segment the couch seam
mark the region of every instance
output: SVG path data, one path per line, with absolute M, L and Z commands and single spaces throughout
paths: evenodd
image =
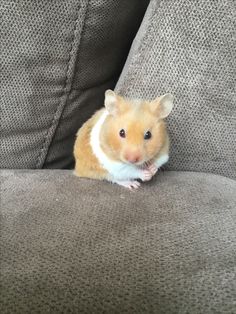
M 135 43 L 135 37 L 133 42 L 134 46 L 130 49 L 127 60 L 128 61 L 129 56 L 130 52 L 132 54 L 128 64 L 125 63 L 123 70 L 121 73 L 120 77 L 115 87 L 115 90 L 117 90 L 122 93 L 122 87 L 121 87 L 124 83 L 127 76 L 131 76 L 129 78 L 130 84 L 128 85 L 133 85 L 131 84 L 136 78 L 136 71 L 132 71 L 139 59 L 138 58 L 140 55 L 143 59 L 144 52 L 148 47 L 147 43 L 149 39 L 147 35 L 148 34 L 150 29 L 153 25 L 155 12 L 158 10 L 161 4 L 161 1 L 159 0 L 158 6 L 153 9 L 151 16 L 148 16 L 149 21 L 148 25 L 145 29 L 141 39 L 141 41 L 137 41 L 137 43 Z M 152 8 L 154 1 L 152 0 L 149 4 L 145 15 L 144 16 L 149 14 L 148 10 L 152 10 Z M 130 90 L 130 86 L 126 86 L 126 90 L 129 94 Z M 139 29 L 136 35 L 136 37 L 139 31 L 142 26 L 143 21 L 142 21 Z M 135 48 L 133 53 L 132 48 Z M 128 67 L 126 71 L 125 70 L 126 67 Z
M 63 94 L 60 99 L 53 115 L 52 120 L 44 138 L 44 140 L 36 161 L 36 166 L 35 164 L 36 169 L 43 168 L 45 162 L 47 157 L 48 152 L 55 134 L 65 107 L 66 106 L 71 89 L 72 83 L 74 77 L 75 71 L 75 65 L 72 64 L 72 75 L 69 74 L 70 67 L 72 60 L 73 54 L 72 52 L 76 42 L 76 32 L 78 25 L 79 18 L 79 14 L 82 8 L 82 4 L 78 4 L 78 9 L 77 16 L 74 22 L 73 37 L 71 41 L 71 46 L 68 53 L 69 57 L 65 72 L 66 74 L 65 82 L 63 88 Z M 86 7 L 82 24 L 80 32 L 80 37 L 77 48 L 76 47 L 75 55 L 77 54 L 81 41 L 82 36 L 81 36 L 84 27 L 89 0 L 86 2 Z M 52 131 L 51 137 L 50 135 L 50 131 Z M 70 81 L 71 78 L 71 83 Z

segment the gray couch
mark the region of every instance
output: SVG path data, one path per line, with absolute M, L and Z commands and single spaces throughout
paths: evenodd
M 236 175 L 235 20 L 235 5 L 233 0 L 216 1 L 212 0 L 199 1 L 191 0 L 150 1 L 126 0 L 12 1 L 0 0 L 3 11 L 2 44 L 1 117 L 1 184 L 0 301 L 1 313 L 176 313 L 183 314 L 236 313 Z M 77 178 L 72 173 L 73 163 L 72 149 L 76 131 L 87 118 L 103 104 L 104 90 L 115 87 L 121 95 L 151 99 L 168 91 L 175 95 L 175 107 L 167 122 L 171 138 L 171 159 L 164 171 L 160 171 L 151 182 L 143 184 L 139 191 L 133 192 L 109 183 Z

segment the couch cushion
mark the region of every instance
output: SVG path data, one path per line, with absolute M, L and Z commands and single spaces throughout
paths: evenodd
M 116 0 L 76 0 L 60 1 L 56 0 L 26 1 L 16 1 L 0 0 L 0 4 L 3 11 L 2 20 L 1 48 L 2 52 L 1 91 L 1 153 L 0 168 L 40 168 L 44 167 L 59 168 L 71 166 L 73 160 L 72 151 L 76 131 L 81 125 L 98 107 L 102 106 L 105 89 L 113 87 L 121 71 L 134 36 L 147 6 L 148 0 L 141 1 L 131 0 L 127 2 L 123 1 L 118 5 Z
M 23 171 L 1 171 L 1 194 L 1 313 L 166 313 L 233 313 L 235 306 L 236 214 L 236 181 L 216 175 L 186 172 L 173 172 L 159 173 L 152 182 L 145 184 L 138 191 L 132 192 L 111 183 L 76 178 L 70 171 L 53 170 Z
M 173 93 L 175 97 L 175 108 L 168 120 L 172 143 L 171 159 L 167 169 L 174 170 L 188 170 L 210 172 L 225 175 L 236 179 L 236 87 L 235 14 L 235 4 L 233 0 L 225 1 L 204 0 L 206 1 L 184 0 L 158 1 L 152 0 L 150 4 L 139 32 L 135 40 L 123 72 L 117 86 L 117 91 L 127 96 L 153 99 L 158 95 L 169 92 Z

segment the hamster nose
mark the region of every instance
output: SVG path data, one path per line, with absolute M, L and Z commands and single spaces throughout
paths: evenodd
M 136 153 L 126 153 L 125 158 L 128 162 L 132 163 L 136 163 L 140 161 L 141 157 L 140 154 Z

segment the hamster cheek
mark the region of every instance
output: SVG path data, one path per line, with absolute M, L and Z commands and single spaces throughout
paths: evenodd
M 110 157 L 115 160 L 120 159 L 122 148 L 120 137 L 119 139 L 118 136 L 112 132 L 109 132 L 107 135 L 105 140 L 103 142 L 102 140 L 101 146 L 105 153 Z
M 121 148 L 121 141 L 119 137 L 118 138 L 117 134 L 114 134 L 110 133 L 109 136 L 108 142 L 110 147 L 111 147 L 113 151 L 120 152 Z
M 146 146 L 146 155 L 148 159 L 152 159 L 157 153 L 160 150 L 161 146 L 159 142 L 160 141 L 158 141 L 154 139 L 153 140 L 148 142 Z

